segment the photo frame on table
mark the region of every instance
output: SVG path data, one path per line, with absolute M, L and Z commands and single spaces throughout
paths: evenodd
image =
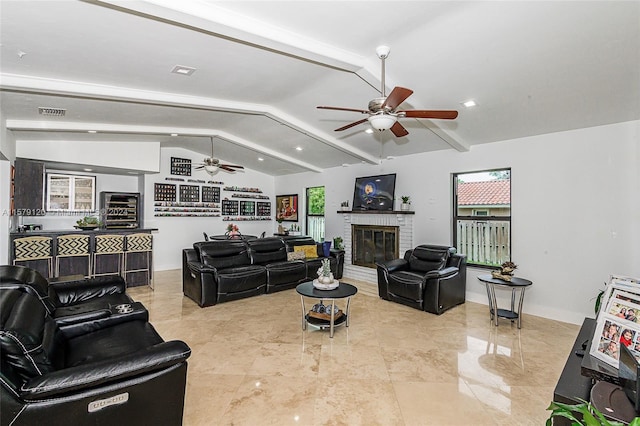
M 289 194 L 285 195 L 276 195 L 276 219 L 282 219 L 283 221 L 298 222 L 298 194 Z
M 590 355 L 618 369 L 622 345 L 632 351 L 634 356 L 640 357 L 640 325 L 637 320 L 640 312 L 640 280 L 634 278 L 622 277 L 612 275 L 604 291 L 599 312 L 597 318 L 597 322 L 590 350 Z

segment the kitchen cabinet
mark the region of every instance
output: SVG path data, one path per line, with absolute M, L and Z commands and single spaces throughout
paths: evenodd
M 45 214 L 44 203 L 44 191 L 45 167 L 43 162 L 33 161 L 20 158 L 16 158 L 14 165 L 15 169 L 14 182 L 14 204 L 16 216 L 40 216 Z
M 50 173 L 47 176 L 47 198 L 46 211 L 86 211 L 87 215 L 92 213 L 96 210 L 95 195 L 95 177 L 91 176 Z

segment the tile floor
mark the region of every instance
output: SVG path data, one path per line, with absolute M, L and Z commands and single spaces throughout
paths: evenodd
M 383 300 L 360 283 L 352 283 L 363 289 L 352 299 L 350 327 L 338 327 L 332 340 L 328 332 L 312 328 L 301 330 L 300 296 L 292 290 L 201 308 L 182 294 L 181 270 L 157 272 L 154 291 L 142 286 L 129 289 L 130 295 L 149 309 L 152 323 L 165 340 L 181 339 L 193 349 L 189 363 L 184 418 L 184 425 L 541 425 L 549 418 L 546 409 L 552 399 L 554 388 L 580 326 L 525 315 L 521 331 L 504 319 L 497 328 L 490 323 L 486 305 L 468 302 L 437 316 Z

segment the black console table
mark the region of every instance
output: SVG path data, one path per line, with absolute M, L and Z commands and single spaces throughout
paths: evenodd
M 589 377 L 582 376 L 582 367 L 583 357 L 578 354 L 588 355 L 588 351 L 589 343 L 593 335 L 596 325 L 595 319 L 586 317 L 575 341 L 554 391 L 553 401 L 568 404 L 579 404 L 581 400 L 589 401 L 591 389 L 593 385 L 593 380 Z M 571 425 L 570 421 L 566 419 L 556 418 L 553 425 Z
M 578 404 L 584 401 L 590 401 L 605 414 L 609 419 L 626 421 L 634 416 L 633 406 L 618 386 L 618 370 L 589 355 L 589 351 L 596 324 L 596 319 L 586 318 L 575 341 L 554 391 L 553 401 L 568 404 Z M 602 411 L 602 407 L 612 403 L 609 399 L 612 394 L 611 388 L 617 391 L 616 416 L 611 418 L 611 413 Z M 565 418 L 556 416 L 553 421 L 554 426 L 561 425 L 571 426 L 571 421 Z M 583 419 L 579 413 L 574 413 L 579 420 Z M 607 400 L 607 404 L 602 403 L 603 398 Z

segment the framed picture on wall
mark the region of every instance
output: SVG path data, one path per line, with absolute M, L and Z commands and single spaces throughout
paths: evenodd
M 276 219 L 282 218 L 285 221 L 298 222 L 298 194 L 290 194 L 288 195 L 276 195 Z

